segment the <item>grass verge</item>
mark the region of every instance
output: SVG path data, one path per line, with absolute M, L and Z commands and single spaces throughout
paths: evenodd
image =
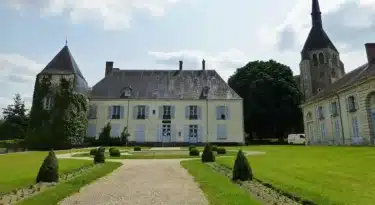
M 216 172 L 211 168 L 204 164 L 199 160 L 187 160 L 181 162 L 181 165 L 193 176 L 200 187 L 205 194 L 208 200 L 211 205 L 260 205 L 260 202 L 251 197 L 247 192 L 231 182 L 227 177 L 221 174 Z
M 61 182 L 55 186 L 48 189 L 32 197 L 26 199 L 16 204 L 19 205 L 34 205 L 47 204 L 52 205 L 56 204 L 60 201 L 69 196 L 79 191 L 81 187 L 94 181 L 95 180 L 108 174 L 120 166 L 121 166 L 121 163 L 113 162 L 108 162 L 104 164 L 96 167 L 84 174 L 76 177 L 68 181 Z

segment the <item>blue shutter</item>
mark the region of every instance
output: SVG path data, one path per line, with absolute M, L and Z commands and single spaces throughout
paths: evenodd
M 221 115 L 220 110 L 220 106 L 216 106 L 216 120 L 220 120 L 221 119 L 220 116 Z
M 111 129 L 110 136 L 113 137 L 119 137 L 120 135 L 120 125 L 118 124 L 111 124 Z
M 136 125 L 135 141 L 138 142 L 145 142 L 145 125 Z
M 145 107 L 145 115 L 146 119 L 149 118 L 149 107 L 147 104 Z
M 176 142 L 177 140 L 177 131 L 176 124 L 172 124 L 171 127 L 171 142 Z
M 174 119 L 175 119 L 175 107 L 173 104 L 171 107 L 171 118 Z
M 185 106 L 185 118 L 188 119 L 189 119 L 189 106 Z
M 221 127 L 219 123 L 217 126 L 217 139 L 220 139 L 222 135 L 221 134 Z
M 138 106 L 136 105 L 134 106 L 133 107 L 133 119 L 137 119 Z
M 347 112 L 349 109 L 349 101 L 347 96 L 345 99 L 346 109 Z
M 335 123 L 336 137 L 337 138 L 341 137 L 340 136 L 340 127 L 339 120 L 336 120 Z
M 87 135 L 87 137 L 96 137 L 96 125 L 94 124 L 88 124 Z
M 204 138 L 203 132 L 203 128 L 202 125 L 198 125 L 198 140 L 196 141 L 201 142 L 202 142 L 206 139 L 202 139 Z
M 120 119 L 124 119 L 124 106 L 120 106 Z
M 112 112 L 113 106 L 109 106 L 108 109 L 108 114 L 107 119 L 111 119 L 112 117 Z
M 200 106 L 197 106 L 197 111 L 198 119 L 202 119 L 202 115 L 201 108 Z
M 227 127 L 226 125 L 223 125 L 223 134 L 225 137 L 226 140 L 228 138 L 228 134 Z
M 229 106 L 225 106 L 226 118 L 226 120 L 230 120 L 230 107 Z
M 162 119 L 163 113 L 163 106 L 159 106 L 159 111 L 158 109 L 159 113 L 158 111 L 159 119 Z
M 189 142 L 190 141 L 189 138 L 189 125 L 184 125 L 184 142 Z
M 162 129 L 161 131 L 162 128 L 160 124 L 158 124 L 157 127 L 157 142 L 162 142 Z

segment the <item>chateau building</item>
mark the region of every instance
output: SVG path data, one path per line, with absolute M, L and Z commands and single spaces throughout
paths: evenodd
M 300 73 L 300 84 L 305 100 L 301 106 L 303 110 L 305 133 L 309 144 L 342 144 L 351 145 L 374 144 L 375 116 L 375 43 L 369 43 L 365 44 L 365 48 L 368 61 L 357 68 L 346 74 L 345 70 L 338 51 L 324 30 L 322 20 L 321 13 L 318 0 L 312 0 L 312 27 L 303 48 L 301 52 Z
M 87 87 L 87 83 L 69 50 L 68 46 L 65 46 L 46 67 L 37 76 L 38 80 L 48 75 L 53 85 L 58 86 L 61 78 L 71 79 L 74 86 L 74 92 L 87 97 L 88 101 L 86 133 L 87 137 L 98 137 L 101 130 L 109 121 L 111 125 L 111 137 L 119 137 L 125 126 L 130 134 L 129 140 L 134 143 L 156 145 L 196 144 L 209 142 L 216 143 L 231 143 L 240 144 L 244 143 L 243 106 L 243 99 L 231 89 L 215 70 L 207 70 L 203 59 L 201 69 L 191 70 L 184 70 L 182 60 L 175 70 L 122 70 L 114 67 L 114 62 L 106 62 L 103 71 L 103 78 L 91 88 Z M 53 93 L 42 99 L 43 109 L 49 110 L 54 106 Z

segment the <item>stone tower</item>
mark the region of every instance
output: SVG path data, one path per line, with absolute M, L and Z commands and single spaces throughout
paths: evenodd
M 29 147 L 33 149 L 49 149 L 53 148 L 58 149 L 65 148 L 69 148 L 77 144 L 82 143 L 87 131 L 87 120 L 88 94 L 89 90 L 88 85 L 85 79 L 77 65 L 67 45 L 66 44 L 36 77 L 32 106 L 30 114 L 28 141 Z
M 318 0 L 312 0 L 312 11 L 311 15 L 312 19 L 312 27 L 301 52 L 301 57 L 300 68 L 301 78 L 300 82 L 302 91 L 304 96 L 304 100 L 308 100 L 311 96 L 315 95 L 340 78 L 345 75 L 344 65 L 340 59 L 339 53 L 338 51 L 326 33 L 323 28 L 321 13 Z

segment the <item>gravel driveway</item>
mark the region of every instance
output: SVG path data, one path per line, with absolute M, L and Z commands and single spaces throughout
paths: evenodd
M 82 188 L 80 192 L 64 199 L 58 204 L 65 205 L 153 205 L 208 205 L 208 202 L 203 193 L 185 169 L 180 166 L 180 159 L 164 159 L 137 160 L 133 159 L 131 160 L 123 160 L 123 165 L 112 173 Z M 61 158 L 66 158 L 62 156 Z

